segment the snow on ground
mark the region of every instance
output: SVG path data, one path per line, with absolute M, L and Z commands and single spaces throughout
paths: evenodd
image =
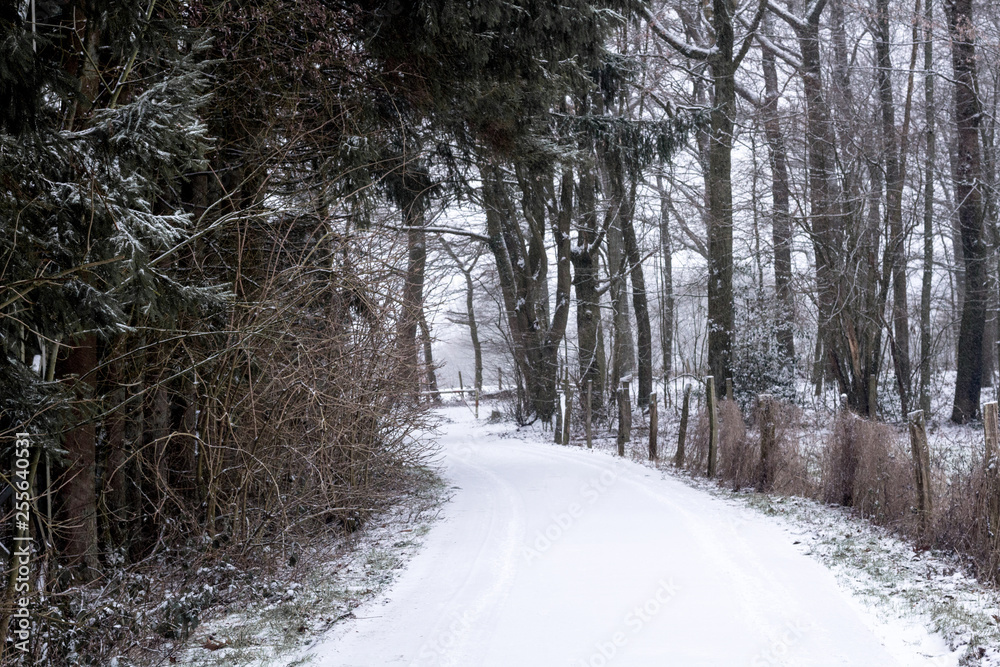
M 678 476 L 688 483 L 731 503 L 750 508 L 759 514 L 770 518 L 787 533 L 801 553 L 822 562 L 834 573 L 841 588 L 850 593 L 854 604 L 866 623 L 901 664 L 909 664 L 906 656 L 912 651 L 934 660 L 925 664 L 1000 666 L 1000 593 L 976 581 L 962 562 L 954 555 L 915 549 L 913 545 L 895 537 L 886 530 L 859 519 L 845 508 L 824 505 L 813 500 L 725 490 L 706 480 Z
M 203 667 L 274 666 L 292 664 L 289 656 L 301 651 L 304 645 L 345 619 L 353 618 L 356 608 L 389 586 L 406 561 L 418 551 L 422 541 L 436 520 L 447 493 L 435 476 L 417 471 L 419 477 L 398 504 L 368 521 L 361 530 L 345 536 L 325 549 L 303 554 L 296 566 L 277 573 L 271 579 L 254 582 L 239 600 L 204 620 L 182 647 L 165 646 L 163 653 L 170 655 L 170 663 Z M 164 664 L 152 657 L 148 664 Z
M 995 644 L 982 645 L 990 630 L 975 625 L 986 622 L 996 599 L 944 560 L 919 554 L 851 517 L 807 501 L 749 495 L 742 498 L 668 472 L 612 457 L 606 451 L 549 445 L 534 431 L 475 421 L 466 407 L 444 409 L 448 421 L 441 438 L 444 475 L 455 494 L 422 546 L 392 586 L 365 604 L 293 662 L 327 667 L 411 665 L 582 667 L 664 665 L 924 665 L 995 664 Z M 962 597 L 969 607 L 951 606 L 956 616 L 951 627 L 938 612 L 919 606 L 925 591 L 936 591 L 950 578 L 953 598 Z

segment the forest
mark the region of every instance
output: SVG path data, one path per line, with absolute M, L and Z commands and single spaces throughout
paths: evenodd
M 830 409 L 840 468 L 854 476 L 865 447 L 913 424 L 982 437 L 983 402 L 994 400 L 1000 376 L 1000 248 L 997 123 L 1000 100 L 1000 8 L 971 0 L 472 0 L 185 0 L 19 0 L 0 6 L 0 490 L 4 575 L 0 583 L 0 664 L 155 664 L 139 654 L 159 641 L 184 637 L 219 596 L 200 585 L 239 586 L 239 572 L 293 565 L 311 542 L 354 532 L 421 483 L 433 452 L 427 429 L 458 365 L 446 358 L 457 345 L 469 359 L 462 389 L 501 398 L 514 421 L 569 432 L 569 422 L 607 429 L 678 406 L 685 384 L 701 398 L 709 376 L 720 395 L 723 427 L 759 428 L 761 410 Z M 810 492 L 972 558 L 986 580 L 1000 580 L 998 446 L 987 443 L 918 491 L 937 494 L 932 530 L 929 506 L 867 509 L 852 481 L 824 482 Z M 713 419 L 693 408 L 688 446 L 697 453 Z M 720 461 L 722 477 L 759 479 Z

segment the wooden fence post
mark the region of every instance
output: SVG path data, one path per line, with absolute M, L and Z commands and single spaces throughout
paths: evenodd
M 726 398 L 728 401 L 734 401 L 733 384 L 732 378 L 726 378 L 725 382 Z
M 985 436 L 985 462 L 988 468 L 991 459 L 997 456 L 1000 445 L 998 441 L 998 429 L 1000 429 L 1000 425 L 998 425 L 998 406 L 997 402 L 988 402 L 983 405 L 983 417 Z
M 624 412 L 626 426 L 625 435 L 625 442 L 631 442 L 632 418 L 632 410 L 630 392 L 630 382 L 622 382 L 622 392 Z
M 591 426 L 592 414 L 592 379 L 588 379 L 587 384 L 587 389 L 585 407 L 586 444 L 588 449 L 592 449 L 592 430 Z
M 459 395 L 461 400 L 464 400 L 464 387 L 463 383 L 462 374 L 460 370 L 459 369 L 458 374 L 460 389 Z
M 987 524 L 992 530 L 992 546 L 991 561 L 995 567 L 1000 561 L 1000 529 L 996 528 L 1000 525 L 1000 425 L 998 425 L 998 407 L 997 402 L 990 402 L 983 405 L 983 416 L 985 435 L 985 450 L 984 471 L 986 480 L 986 496 L 985 503 L 987 515 Z
M 624 456 L 625 448 L 625 423 L 622 390 L 620 386 L 617 392 L 618 422 L 618 430 L 616 438 L 617 446 L 617 451 L 619 456 Z
M 771 490 L 774 482 L 772 470 L 776 435 L 775 418 L 775 402 L 769 394 L 761 394 L 758 400 L 758 420 L 760 431 L 760 475 L 757 488 L 758 492 L 766 492 Z
M 877 420 L 877 375 L 870 375 L 869 379 L 868 390 L 869 419 L 873 420 Z
M 563 410 L 560 402 L 558 390 L 556 393 L 556 408 L 555 415 L 556 419 L 554 429 L 554 442 L 557 444 L 562 444 L 563 422 Z
M 709 428 L 709 444 L 707 476 L 711 478 L 715 476 L 717 463 L 718 449 L 718 424 L 716 410 L 716 398 L 715 381 L 713 376 L 707 376 L 706 381 L 706 408 L 708 412 Z
M 924 414 L 922 410 L 910 412 L 908 417 L 912 456 L 917 494 L 917 506 L 920 536 L 924 539 L 928 537 L 932 508 L 932 500 L 930 482 L 930 472 L 929 453 Z M 997 406 L 994 402 L 994 411 Z
M 685 452 L 685 440 L 689 414 L 691 386 L 686 384 L 684 390 L 677 449 L 674 460 L 674 467 L 681 468 L 684 466 Z
M 498 367 L 498 392 L 502 392 L 503 388 L 502 379 L 503 381 L 502 368 Z
M 565 403 L 565 413 L 563 419 L 563 443 L 566 445 L 570 445 L 571 426 L 571 420 L 573 401 L 573 392 L 568 380 L 564 383 Z
M 627 381 L 623 381 L 618 391 L 618 401 L 619 423 L 617 438 L 618 456 L 625 456 L 625 443 L 630 440 L 630 425 L 631 409 L 629 391 L 629 385 Z
M 658 429 L 658 416 L 657 395 L 654 391 L 650 396 L 649 405 L 649 460 L 656 461 L 658 457 L 657 445 Z

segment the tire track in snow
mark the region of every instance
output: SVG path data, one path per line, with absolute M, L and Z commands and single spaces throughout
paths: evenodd
M 499 437 L 486 431 L 460 410 L 446 412 L 458 421 L 447 426 L 441 440 L 447 479 L 460 488 L 418 553 L 392 586 L 388 599 L 334 633 L 330 641 L 314 648 L 315 664 L 325 667 L 439 666 L 476 667 L 598 667 L 644 667 L 716 665 L 891 666 L 895 663 L 836 584 L 832 574 L 793 547 L 790 537 L 773 522 L 644 467 L 592 451 Z M 537 558 L 525 559 L 526 536 L 541 532 L 582 495 L 580 491 L 612 468 L 616 479 Z M 666 577 L 677 583 L 677 593 L 608 658 L 594 651 L 623 626 L 630 608 L 647 600 Z M 933 663 L 905 660 L 906 667 Z

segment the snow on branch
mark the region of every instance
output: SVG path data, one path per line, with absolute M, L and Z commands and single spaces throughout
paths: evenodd
M 717 47 L 705 48 L 687 43 L 680 35 L 671 31 L 663 26 L 649 8 L 643 7 L 642 11 L 654 33 L 674 49 L 686 57 L 699 60 L 707 60 L 718 53 Z
M 412 229 L 417 229 L 428 233 L 449 234 L 463 236 L 488 243 L 489 239 L 487 236 L 471 231 L 447 227 L 433 226 L 417 226 L 413 227 L 386 225 L 381 226 L 392 231 L 408 231 Z
M 812 24 L 817 23 L 822 12 L 826 4 L 826 0 L 811 0 L 811 2 L 807 5 L 804 13 L 807 22 Z
M 795 54 L 787 49 L 778 45 L 772 40 L 763 34 L 758 33 L 755 37 L 762 47 L 776 56 L 789 65 L 797 70 L 801 70 L 802 67 L 800 58 Z
M 767 4 L 770 11 L 791 26 L 794 30 L 798 32 L 806 29 L 808 25 L 807 21 L 793 14 L 772 0 L 769 0 Z

